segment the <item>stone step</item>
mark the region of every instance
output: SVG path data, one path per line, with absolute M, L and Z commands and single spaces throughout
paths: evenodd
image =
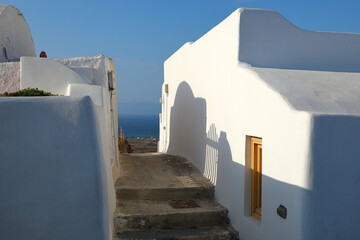
M 145 200 L 132 200 L 130 201 L 118 201 L 114 216 L 114 227 L 115 233 L 123 232 L 129 230 L 163 229 L 199 228 L 202 227 L 225 226 L 229 224 L 228 214 L 228 210 L 214 201 L 204 200 L 195 200 L 199 207 L 192 208 L 173 208 L 168 201 L 160 201 L 160 202 Z
M 174 187 L 164 188 L 117 188 L 116 191 L 117 199 L 126 200 L 154 200 L 158 201 L 167 200 L 176 200 L 199 199 L 214 199 L 214 186 L 204 186 L 202 187 L 196 187 L 178 188 Z
M 167 240 L 171 239 L 172 240 L 216 240 L 214 239 L 221 240 L 235 240 L 239 239 L 238 234 L 236 230 L 229 226 L 216 227 L 207 228 L 187 229 L 174 229 L 154 230 L 156 229 L 151 230 L 131 231 L 123 231 L 125 232 L 115 234 L 113 240 L 130 240 L 141 239 L 145 240 L 150 239 Z
M 115 185 L 118 200 L 157 200 L 182 199 L 213 199 L 214 195 L 214 185 L 207 179 L 191 164 L 185 159 L 180 157 L 155 153 L 153 154 L 122 154 L 120 160 L 120 165 L 121 173 Z

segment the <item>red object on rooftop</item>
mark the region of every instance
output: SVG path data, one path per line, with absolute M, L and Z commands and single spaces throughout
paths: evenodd
M 42 51 L 40 54 L 40 58 L 47 58 L 47 55 L 45 51 Z

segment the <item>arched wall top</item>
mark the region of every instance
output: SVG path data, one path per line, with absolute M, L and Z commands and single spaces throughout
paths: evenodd
M 360 34 L 356 33 L 323 32 L 311 31 L 299 28 L 275 11 L 269 10 L 240 8 L 235 11 L 227 18 L 204 35 L 192 44 L 186 44 L 170 57 L 166 62 L 171 61 L 171 59 L 188 51 L 198 51 L 198 54 L 211 53 L 216 53 L 216 57 L 222 59 L 222 62 L 229 61 L 235 64 L 239 63 L 244 66 L 249 66 L 263 68 L 294 69 L 301 70 L 329 71 L 344 72 L 360 72 Z M 216 50 L 221 48 L 221 52 Z
M 0 62 L 14 61 L 18 61 L 22 56 L 28 56 L 35 57 L 36 55 L 35 48 L 30 30 L 22 14 L 16 7 L 9 5 L 0 5 Z
M 239 61 L 244 62 L 252 66 L 257 67 L 288 69 L 315 70 L 328 71 L 353 72 L 360 72 L 360 34 L 348 33 L 324 32 L 320 32 L 304 30 L 294 25 L 277 12 L 269 10 L 249 9 L 239 9 L 240 24 L 238 29 L 239 33 Z

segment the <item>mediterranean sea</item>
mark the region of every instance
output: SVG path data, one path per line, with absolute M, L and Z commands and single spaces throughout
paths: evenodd
M 122 127 L 125 137 L 159 137 L 159 116 L 157 115 L 119 115 L 118 118 L 118 122 L 119 130 L 121 126 Z

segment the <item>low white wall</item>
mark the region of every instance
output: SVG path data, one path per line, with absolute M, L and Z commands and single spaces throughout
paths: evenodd
M 113 61 L 112 59 L 103 55 L 98 55 L 93 57 L 82 57 L 63 59 L 57 59 L 58 62 L 78 72 L 84 79 L 91 80 L 90 84 L 97 86 L 101 86 L 102 90 L 102 101 L 104 109 L 104 122 L 102 125 L 107 132 L 107 140 L 108 144 L 104 145 L 104 149 L 109 152 L 109 156 L 113 170 L 113 180 L 116 181 L 119 171 L 118 138 L 117 104 L 116 101 L 117 96 L 116 73 Z M 109 74 L 112 78 L 113 90 L 109 89 Z M 79 94 L 85 93 L 90 94 L 91 92 L 84 89 Z
M 45 91 L 48 91 L 54 94 L 65 95 L 68 93 L 68 87 L 70 83 L 81 84 L 88 84 L 88 82 L 84 79 L 77 73 L 70 68 L 54 60 L 45 58 L 25 57 L 21 57 L 20 64 L 20 88 L 23 89 L 30 87 L 33 88 L 38 88 Z
M 282 240 L 335 239 L 344 236 L 359 236 L 355 218 L 346 219 L 347 214 L 341 215 L 340 209 L 360 211 L 354 204 L 360 196 L 358 192 L 341 200 L 341 195 L 350 191 L 359 177 L 356 171 L 351 171 L 350 177 L 345 177 L 345 173 L 335 173 L 335 177 L 339 182 L 335 184 L 330 178 L 339 167 L 339 153 L 346 152 L 348 157 L 352 156 L 351 163 L 356 166 L 356 150 L 352 152 L 343 144 L 334 144 L 347 135 L 355 141 L 353 147 L 360 142 L 349 130 L 339 135 L 342 130 L 326 135 L 325 131 L 332 132 L 332 128 L 338 128 L 348 120 L 340 121 L 335 124 L 327 124 L 317 127 L 313 113 L 295 110 L 287 100 L 280 81 L 272 85 L 267 81 L 263 80 L 259 70 L 238 61 L 242 53 L 242 18 L 244 10 L 238 10 L 196 42 L 186 44 L 165 62 L 165 79 L 164 84 L 168 84 L 169 93 L 163 92 L 162 100 L 163 104 L 160 125 L 159 151 L 186 157 L 215 184 L 215 195 L 217 200 L 228 209 L 232 225 L 239 231 L 241 239 L 257 240 L 264 239 Z M 262 183 L 262 216 L 261 223 L 250 216 L 250 168 L 246 152 L 246 136 L 261 137 L 263 142 Z M 276 211 L 279 205 L 283 205 L 289 210 L 286 220 L 279 217 Z M 328 197 L 332 197 L 341 203 L 341 207 L 331 207 L 334 203 L 321 205 Z M 337 94 L 328 92 L 334 109 L 336 109 Z M 315 106 L 315 97 L 309 94 L 313 109 L 319 109 L 320 102 Z M 339 186 L 347 183 L 346 179 L 353 183 L 345 190 Z M 332 166 L 327 166 L 326 159 L 331 159 Z M 335 149 L 327 154 L 326 146 Z M 357 119 L 352 126 L 357 128 Z M 255 15 L 262 11 L 255 10 Z M 286 81 L 286 74 L 281 80 Z M 329 109 L 322 109 L 324 114 Z M 269 12 L 264 11 L 265 18 Z M 296 104 L 300 101 L 292 99 Z M 307 102 L 301 99 L 303 105 Z M 327 137 L 332 139 L 323 141 Z M 336 154 L 330 158 L 331 153 Z M 317 128 L 321 129 L 318 134 Z M 335 218 L 340 215 L 344 217 Z
M 23 56 L 29 56 L 36 57 L 35 49 L 30 30 L 22 14 L 14 6 L 8 5 L 0 5 L 0 62 L 19 60 Z
M 93 84 L 106 86 L 105 85 L 107 82 L 107 72 L 110 67 L 108 61 L 109 58 L 103 55 L 99 55 L 92 57 L 79 57 L 73 58 L 57 59 L 55 60 L 70 68 L 76 71 L 86 79 L 91 80 Z
M 22 89 L 29 87 L 36 88 L 58 94 L 69 96 L 75 99 L 80 99 L 85 96 L 89 96 L 90 101 L 94 102 L 94 117 L 96 121 L 94 128 L 97 133 L 100 155 L 105 163 L 98 170 L 101 172 L 100 177 L 105 184 L 107 195 L 101 195 L 102 201 L 108 204 L 106 210 L 108 214 L 102 216 L 108 233 L 112 233 L 112 214 L 115 210 L 116 200 L 113 181 L 115 181 L 119 171 L 117 141 L 117 129 L 115 124 L 117 117 L 114 113 L 114 94 L 116 98 L 116 89 L 110 90 L 109 87 L 108 72 L 112 71 L 114 75 L 115 69 L 111 67 L 111 59 L 101 55 L 94 57 L 56 60 L 26 57 L 22 57 L 20 63 L 21 71 L 21 77 L 20 84 Z M 116 87 L 116 78 L 114 78 L 114 86 Z M 69 66 L 75 63 L 74 66 Z
M 111 239 L 111 223 L 114 200 L 114 188 L 112 187 L 110 162 L 105 159 L 109 156 L 103 152 L 102 127 L 101 116 L 105 113 L 100 109 L 96 108 L 89 97 L 80 98 L 64 97 L 34 97 L 30 98 L 0 98 L 0 111 L 7 114 L 0 114 L 0 151 L 1 155 L 0 168 L 0 234 L 2 239 L 95 239 Z

